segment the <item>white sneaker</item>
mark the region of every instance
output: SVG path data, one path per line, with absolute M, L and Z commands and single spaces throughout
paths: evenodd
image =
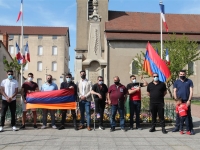
M 46 126 L 44 125 L 40 128 L 42 129 L 46 129 Z
M 53 129 L 57 129 L 57 128 L 54 124 L 52 127 Z
M 16 126 L 14 126 L 12 127 L 13 131 L 18 131 L 20 129 L 16 128 Z
M 2 126 L 0 126 L 0 132 L 3 132 L 4 131 Z

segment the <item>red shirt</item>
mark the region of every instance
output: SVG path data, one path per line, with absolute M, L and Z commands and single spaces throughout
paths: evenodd
M 108 91 L 110 98 L 112 106 L 113 105 L 117 105 L 118 103 L 118 99 L 123 100 L 125 100 L 125 95 L 127 94 L 127 90 L 125 86 L 121 84 L 118 86 L 117 86 L 114 84 L 110 86 L 108 90 Z
M 140 102 L 141 98 L 141 90 L 137 91 L 135 93 L 131 94 L 130 93 L 130 98 L 129 99 L 133 101 L 138 101 L 139 100 Z M 130 83 L 127 85 L 127 89 L 129 90 L 133 90 L 138 88 L 139 86 L 142 87 L 143 87 L 143 83 L 135 82 L 137 83 Z
M 180 117 L 187 116 L 187 114 L 188 106 L 184 103 L 181 104 L 176 106 L 176 113 L 180 113 L 179 114 Z

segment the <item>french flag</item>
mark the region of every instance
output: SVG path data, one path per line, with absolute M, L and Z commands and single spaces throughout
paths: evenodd
M 29 49 L 28 42 L 26 43 L 25 52 L 25 59 L 30 62 L 30 56 Z
M 26 63 L 25 58 L 25 56 L 22 56 L 20 50 L 19 46 L 16 42 L 16 50 L 17 48 L 16 55 L 16 59 L 17 59 L 19 64 L 25 64 Z
M 21 4 L 20 9 L 16 23 L 17 22 L 18 22 L 20 18 L 21 17 L 23 12 L 22 13 L 23 0 L 21 0 Z
M 161 16 L 166 30 L 168 33 L 168 27 L 166 22 L 165 17 L 164 5 L 162 3 L 158 4 L 160 5 L 161 12 Z
M 166 61 L 167 65 L 170 65 L 170 61 L 169 56 L 168 49 L 166 49 Z

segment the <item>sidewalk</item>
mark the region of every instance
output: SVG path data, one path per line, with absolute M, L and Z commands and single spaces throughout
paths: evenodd
M 159 127 L 156 128 L 157 131 L 153 133 L 149 133 L 149 127 L 146 128 L 140 131 L 136 130 L 133 130 L 125 132 L 118 130 L 112 133 L 110 131 L 108 127 L 104 131 L 97 129 L 94 131 L 87 131 L 87 129 L 76 131 L 72 128 L 67 128 L 63 130 L 58 130 L 49 128 L 44 130 L 40 129 L 35 130 L 31 127 L 29 127 L 25 130 L 21 130 L 16 132 L 12 131 L 10 127 L 6 127 L 5 132 L 0 132 L 0 149 L 7 150 L 35 150 L 39 149 L 46 150 L 85 150 L 83 149 L 92 150 L 118 150 L 116 149 L 123 150 L 170 150 L 191 150 L 189 149 L 200 150 L 200 118 L 195 117 L 193 118 L 196 135 L 180 135 L 180 133 L 174 133 L 170 132 L 174 128 L 171 126 L 167 126 L 166 128 L 169 132 L 169 133 L 165 135 L 161 133 L 161 128 Z

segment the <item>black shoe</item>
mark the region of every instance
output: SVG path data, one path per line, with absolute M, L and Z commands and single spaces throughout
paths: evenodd
M 60 130 L 65 129 L 64 125 L 62 125 L 57 129 Z
M 167 134 L 168 132 L 164 129 L 166 128 L 162 128 L 162 132 L 163 134 Z
M 114 132 L 115 131 L 115 127 L 111 127 L 110 132 Z
M 155 132 L 155 130 L 156 132 L 155 127 L 151 127 L 149 131 L 150 132 Z
M 21 129 L 25 129 L 25 125 L 23 125 L 19 128 Z
M 137 130 L 142 130 L 144 129 L 140 127 L 136 127 Z
M 128 129 L 122 128 L 121 129 L 122 131 L 126 132 L 127 130 Z
M 176 127 L 171 131 L 174 132 L 178 132 L 180 130 Z
M 35 123 L 33 127 L 36 129 L 38 128 L 36 124 Z
M 195 133 L 193 129 L 190 131 L 190 135 L 195 135 Z
M 77 131 L 79 130 L 77 126 L 74 126 L 74 130 Z
M 129 130 L 133 130 L 133 127 L 129 127 Z
M 105 130 L 106 129 L 102 126 L 99 126 L 100 131 L 101 130 Z

